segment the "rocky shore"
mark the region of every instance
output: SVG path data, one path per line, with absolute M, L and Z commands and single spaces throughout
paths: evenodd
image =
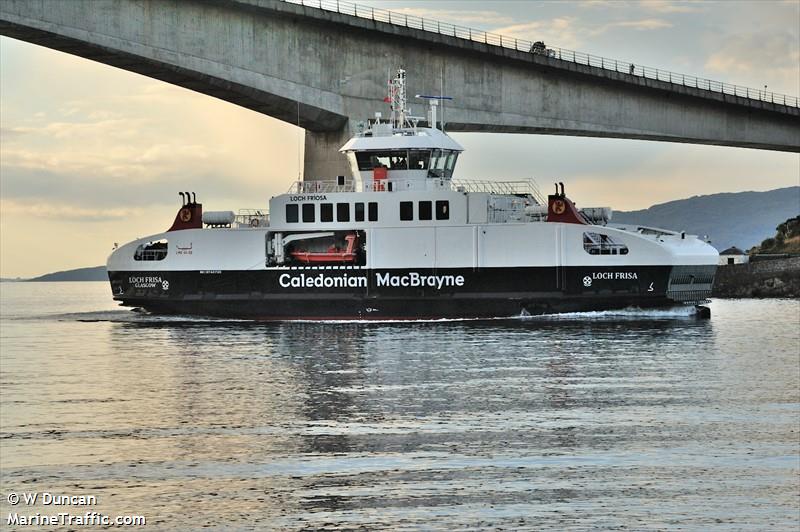
M 768 297 L 785 298 L 800 298 L 800 257 L 760 261 L 742 264 L 720 266 L 717 271 L 712 296 L 722 298 L 764 298 Z

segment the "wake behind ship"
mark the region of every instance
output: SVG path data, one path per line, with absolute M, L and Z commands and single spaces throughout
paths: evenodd
M 110 255 L 107 266 L 114 300 L 157 313 L 188 314 L 269 320 L 288 319 L 376 319 L 479 318 L 639 307 L 646 308 L 701 304 L 709 297 L 719 255 L 713 247 L 695 236 L 663 229 L 610 224 L 610 208 L 577 208 L 561 186 L 544 199 L 532 181 L 507 182 L 452 180 L 461 146 L 436 126 L 437 98 L 431 96 L 426 128 L 406 110 L 405 73 L 401 68 L 389 83 L 390 118 L 384 121 L 379 113 L 340 149 L 349 161 L 352 176 L 294 183 L 288 193 L 271 198 L 268 210 L 205 211 L 192 193 L 181 193 L 183 201 L 170 230 L 122 245 Z

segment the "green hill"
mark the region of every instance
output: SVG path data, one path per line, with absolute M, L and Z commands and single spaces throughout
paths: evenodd
M 763 192 L 724 193 L 700 196 L 654 205 L 647 209 L 627 212 L 615 211 L 612 218 L 612 223 L 638 224 L 681 231 L 701 236 L 708 235 L 713 246 L 719 250 L 735 246 L 741 249 L 747 249 L 762 242 L 766 238 L 774 235 L 776 226 L 788 219 L 800 214 L 800 185 Z

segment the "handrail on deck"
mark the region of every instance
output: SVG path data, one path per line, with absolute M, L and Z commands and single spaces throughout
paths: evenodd
M 493 194 L 516 195 L 531 195 L 541 206 L 547 203 L 540 192 L 538 185 L 534 179 L 510 181 L 476 180 L 458 179 L 452 179 L 452 185 L 455 190 L 461 190 L 465 192 L 481 192 Z
M 292 194 L 327 193 L 352 192 L 356 191 L 355 181 L 351 178 L 346 178 L 343 183 L 338 180 L 300 180 L 293 182 L 287 193 Z
M 517 195 L 531 195 L 541 206 L 547 203 L 540 192 L 538 185 L 534 179 L 506 181 L 496 180 L 483 180 L 453 179 L 440 181 L 443 186 L 448 186 L 453 190 L 461 192 L 482 192 L 492 194 Z M 295 181 L 288 190 L 287 194 L 314 194 L 352 192 L 356 192 L 356 182 L 351 178 L 347 178 L 342 185 L 339 180 L 323 180 Z M 418 180 L 400 179 L 386 179 L 378 182 L 369 181 L 364 183 L 363 191 L 382 191 L 389 192 L 393 189 L 396 191 L 407 190 L 408 183 L 416 184 Z M 376 183 L 380 188 L 372 188 Z M 396 187 L 389 187 L 390 183 Z
M 772 92 L 765 89 L 757 89 L 664 70 L 581 52 L 554 47 L 545 46 L 541 41 L 535 43 L 530 41 L 505 36 L 443 22 L 353 3 L 342 0 L 281 0 L 288 3 L 314 8 L 435 33 L 493 46 L 531 53 L 552 59 L 589 66 L 708 91 L 791 107 L 800 107 L 800 98 Z

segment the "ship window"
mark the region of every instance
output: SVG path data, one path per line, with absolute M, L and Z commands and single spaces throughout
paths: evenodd
M 392 151 L 383 151 L 361 152 L 356 152 L 356 160 L 359 171 L 366 171 L 371 170 L 377 167 L 383 167 L 394 170 L 404 170 L 408 169 L 408 152 L 405 150 L 394 150 Z
M 400 221 L 408 221 L 413 220 L 413 202 L 409 201 L 400 202 Z
M 428 175 L 428 177 L 444 177 L 452 175 L 452 169 L 447 170 L 448 162 L 453 153 L 449 150 L 433 150 Z
M 378 202 L 368 202 L 368 221 L 373 222 L 378 221 Z
M 390 164 L 389 168 L 393 170 L 408 170 L 408 162 L 407 153 L 405 150 L 392 152 L 393 154 L 390 158 Z
M 449 201 L 443 200 L 439 200 L 441 201 L 436 201 L 436 220 L 449 220 Z
M 364 203 L 360 202 L 356 203 L 355 204 L 355 221 L 359 222 L 363 222 L 365 218 L 364 214 Z
M 356 156 L 358 167 L 360 171 L 368 170 L 372 170 L 374 168 L 371 153 L 367 152 L 357 152 Z
M 315 220 L 315 204 L 311 203 L 303 203 L 302 206 L 302 221 L 305 223 L 313 223 Z
M 412 170 L 427 170 L 428 168 L 431 153 L 430 150 L 409 150 L 409 168 Z
M 333 222 L 333 204 L 329 203 L 321 203 L 320 206 L 320 222 Z
M 444 150 L 437 150 L 438 152 L 436 162 L 435 169 L 440 171 L 444 170 L 446 165 L 447 159 L 449 155 L 449 152 Z M 432 166 L 433 168 L 433 163 Z
M 350 203 L 337 203 L 337 222 L 350 222 Z
M 446 168 L 447 173 L 451 176 L 455 166 L 456 160 L 459 154 L 455 151 L 451 151 L 448 157 Z
M 615 241 L 608 235 L 597 233 L 587 232 L 583 234 L 583 246 L 585 251 L 592 255 L 627 255 L 629 251 L 626 245 Z
M 160 261 L 165 259 L 168 253 L 168 241 L 164 239 L 161 240 L 150 242 L 146 244 L 142 244 L 138 246 L 134 253 L 134 261 Z
M 299 221 L 298 206 L 297 204 L 286 204 L 286 223 L 296 223 Z
M 418 207 L 419 211 L 418 212 L 419 220 L 432 220 L 432 201 L 420 201 Z

